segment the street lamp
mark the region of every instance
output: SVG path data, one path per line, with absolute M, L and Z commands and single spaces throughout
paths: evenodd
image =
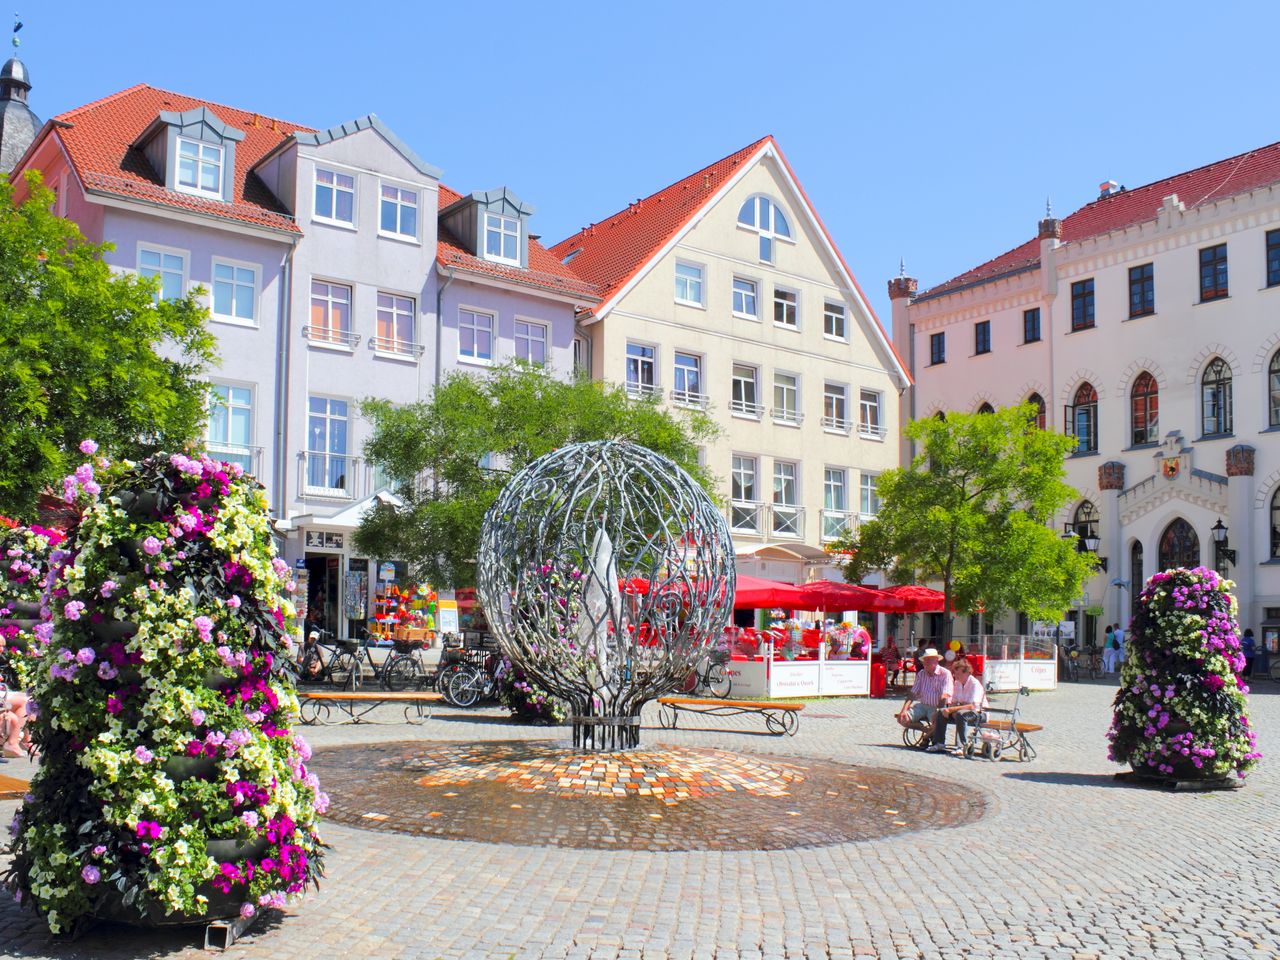
M 1221 573 L 1226 563 L 1237 565 L 1237 555 L 1235 549 L 1228 549 L 1228 529 L 1219 517 L 1216 523 L 1211 529 L 1212 538 L 1215 545 L 1215 568 Z
M 1077 548 L 1079 552 L 1090 552 L 1096 555 L 1100 546 L 1101 540 L 1092 524 L 1083 525 L 1083 534 L 1075 524 L 1069 522 L 1064 525 L 1064 532 L 1062 536 L 1065 539 L 1077 538 Z M 1106 572 L 1108 568 L 1108 558 L 1102 557 L 1097 557 L 1099 571 Z

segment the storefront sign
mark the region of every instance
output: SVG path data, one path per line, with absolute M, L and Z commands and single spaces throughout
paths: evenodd
M 381 581 L 392 581 L 396 579 L 395 566 L 394 562 L 381 562 L 378 568 L 378 579 Z
M 870 690 L 869 681 L 869 665 L 867 661 L 826 661 L 819 664 L 819 694 L 825 696 L 868 695 Z
M 818 661 L 796 662 L 777 661 L 770 665 L 769 688 L 769 696 L 774 697 L 818 696 L 820 692 L 820 675 Z
M 440 599 L 438 603 L 438 624 L 440 632 L 457 634 L 459 628 L 458 609 L 456 600 L 448 600 Z
M 768 695 L 767 667 L 763 660 L 754 660 L 746 661 L 734 660 L 725 665 L 732 683 L 730 696 L 734 698 L 764 696 Z
M 314 530 L 306 530 L 305 535 L 305 548 L 344 550 L 344 534 L 340 533 Z

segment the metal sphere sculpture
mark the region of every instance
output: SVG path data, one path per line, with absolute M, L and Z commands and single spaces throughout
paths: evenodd
M 485 516 L 477 561 L 478 591 L 490 623 L 506 655 L 533 680 L 570 705 L 575 748 L 606 751 L 638 746 L 642 705 L 675 687 L 692 670 L 704 649 L 720 635 L 731 611 L 736 578 L 731 537 L 724 518 L 694 478 L 669 459 L 634 443 L 610 440 L 570 444 L 533 462 L 513 477 Z

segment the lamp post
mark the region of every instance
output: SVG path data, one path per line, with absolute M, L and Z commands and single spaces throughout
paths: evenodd
M 1215 571 L 1225 575 L 1226 564 L 1237 565 L 1237 555 L 1235 550 L 1228 548 L 1228 529 L 1219 517 L 1215 525 L 1211 528 L 1211 532 L 1215 547 Z
M 1098 569 L 1102 572 L 1108 572 L 1108 557 L 1097 557 L 1097 552 L 1100 546 L 1101 540 L 1097 533 L 1096 528 L 1091 524 L 1083 525 L 1083 532 L 1072 523 L 1068 522 L 1064 526 L 1063 539 L 1077 538 L 1077 548 L 1079 552 L 1089 552 L 1094 554 L 1098 561 Z

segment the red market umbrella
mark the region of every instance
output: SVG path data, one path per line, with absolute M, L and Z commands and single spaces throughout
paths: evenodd
M 811 600 L 800 588 L 791 584 L 738 574 L 736 591 L 734 599 L 734 609 L 753 609 L 770 608 L 797 609 L 801 610 L 810 609 Z
M 919 585 L 912 584 L 887 587 L 881 592 L 902 600 L 906 605 L 905 609 L 900 612 L 908 613 L 931 612 L 942 612 L 945 604 L 945 596 L 943 592 Z
M 809 598 L 809 605 L 803 609 L 830 611 L 858 610 L 862 612 L 881 613 L 905 612 L 907 602 L 883 591 L 854 584 L 825 581 L 817 581 L 803 585 L 799 590 Z

